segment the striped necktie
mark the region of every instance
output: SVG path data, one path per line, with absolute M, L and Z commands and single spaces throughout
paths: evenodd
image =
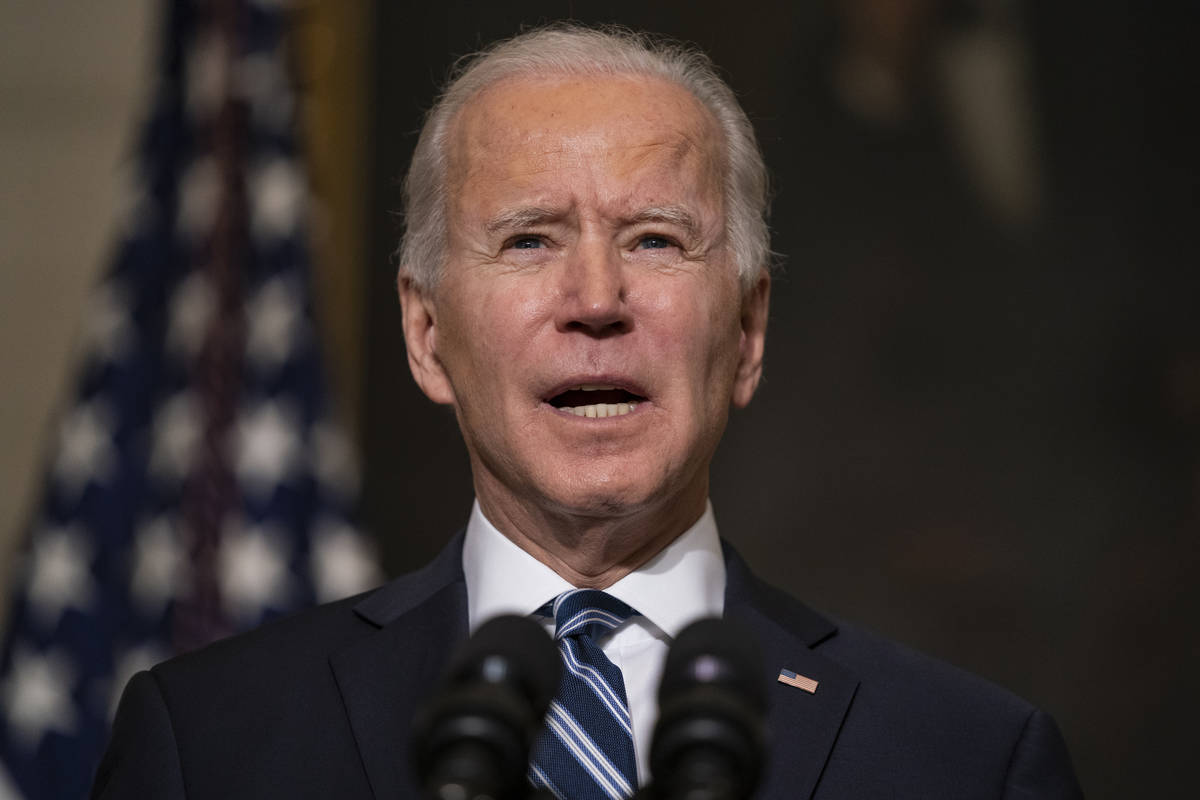
M 630 714 L 621 670 L 605 656 L 596 640 L 637 613 L 626 604 L 599 590 L 578 589 L 565 592 L 543 607 L 539 613 L 552 613 L 555 620 L 555 633 L 564 667 L 558 693 L 547 711 L 546 724 L 533 745 L 529 777 L 534 786 L 543 787 L 561 800 L 623 800 L 632 796 L 637 783 Z

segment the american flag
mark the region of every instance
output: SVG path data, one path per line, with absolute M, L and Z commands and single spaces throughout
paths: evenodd
M 306 606 L 371 587 L 379 578 L 369 544 L 351 523 L 356 487 L 356 455 L 328 416 L 309 292 L 309 256 L 306 241 L 307 187 L 293 124 L 297 112 L 284 45 L 286 29 L 284 2 L 174 0 L 163 11 L 165 40 L 151 114 L 142 127 L 136 162 L 136 202 L 124 220 L 115 259 L 92 297 L 76 388 L 49 451 L 43 493 L 21 554 L 0 671 L 0 799 L 84 797 L 103 749 L 122 686 L 133 673 L 170 656 Z
M 819 682 L 811 678 L 798 674 L 791 670 L 785 669 L 781 669 L 778 678 L 778 682 L 812 693 L 816 692 Z

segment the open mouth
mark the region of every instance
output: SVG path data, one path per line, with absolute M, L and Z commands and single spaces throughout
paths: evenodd
M 631 413 L 645 398 L 624 389 L 609 385 L 583 384 L 568 389 L 548 399 L 548 403 L 557 409 L 580 416 L 595 418 L 621 416 Z

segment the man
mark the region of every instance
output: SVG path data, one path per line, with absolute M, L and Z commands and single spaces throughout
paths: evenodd
M 1054 798 L 1079 796 L 1064 744 L 1050 718 L 996 687 L 861 631 L 831 622 L 754 578 L 735 553 L 720 542 L 708 497 L 708 468 L 731 407 L 749 403 L 761 374 L 769 290 L 765 170 L 746 117 L 703 55 L 626 34 L 562 26 L 530 32 L 495 47 L 462 70 L 426 120 L 406 184 L 407 230 L 401 253 L 400 290 L 409 363 L 417 383 L 433 401 L 453 406 L 470 455 L 477 501 L 466 530 L 433 563 L 364 597 L 325 607 L 136 675 L 126 690 L 95 788 L 95 797 L 417 797 L 407 760 L 412 716 L 469 630 L 496 613 L 538 614 L 560 638 L 569 672 L 590 680 L 588 699 L 612 701 L 596 712 L 575 712 L 561 695 L 533 752 L 530 779 L 562 797 L 622 797 L 645 781 L 657 679 L 670 641 L 694 618 L 720 614 L 738 621 L 759 640 L 767 658 L 770 752 L 759 796 L 769 798 Z M 613 627 L 572 640 L 560 612 L 577 597 L 593 598 Z M 804 688 L 774 681 L 786 668 Z

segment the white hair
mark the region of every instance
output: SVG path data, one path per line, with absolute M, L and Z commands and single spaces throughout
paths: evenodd
M 527 76 L 563 75 L 568 76 L 627 75 L 664 79 L 689 91 L 713 116 L 723 134 L 726 240 L 744 290 L 748 290 L 771 262 L 767 221 L 769 207 L 767 171 L 751 124 L 730 87 L 721 79 L 708 55 L 693 47 L 618 27 L 586 27 L 572 23 L 559 23 L 527 31 L 458 61 L 450 81 L 426 117 L 404 183 L 404 215 L 405 231 L 398 251 L 400 275 L 425 291 L 435 288 L 445 263 L 448 237 L 446 214 L 447 150 L 453 121 L 466 104 L 481 91 L 504 79 Z

